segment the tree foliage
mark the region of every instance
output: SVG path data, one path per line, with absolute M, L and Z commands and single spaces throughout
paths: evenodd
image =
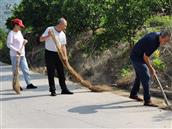
M 7 35 L 5 31 L 1 29 L 0 30 L 0 57 L 1 61 L 8 62 L 9 64 L 9 58 L 10 60 L 9 55 L 9 50 L 6 45 L 6 39 Z
M 63 10 L 63 15 L 67 18 L 70 23 L 69 26 L 69 30 L 76 33 L 92 29 L 94 33 L 98 28 L 99 28 L 103 26 L 106 16 L 106 10 L 107 10 L 109 5 L 111 4 L 110 0 L 101 0 L 103 1 L 95 0 L 66 0 L 64 3 L 62 10 Z
M 132 38 L 135 34 L 142 26 L 146 20 L 147 19 L 149 18 L 152 12 L 151 13 L 152 5 L 156 4 L 155 3 L 154 0 L 150 1 L 151 0 L 115 0 L 115 1 L 112 5 L 111 9 L 107 12 L 107 23 L 106 21 L 105 27 L 108 33 L 112 35 L 113 34 L 112 38 L 117 40 L 121 40 L 122 39 L 126 40 L 130 43 L 132 42 Z
M 8 28 L 10 24 L 10 20 L 15 17 L 21 18 L 23 20 L 26 27 L 31 29 L 33 31 L 31 32 L 39 33 L 43 31 L 47 25 L 48 27 L 50 23 L 51 25 L 55 24 L 57 21 L 57 20 L 61 15 L 61 3 L 63 3 L 63 0 L 27 0 L 22 0 L 21 4 L 15 8 L 14 7 L 13 16 L 7 20 L 7 26 Z
M 100 0 L 102 1 L 96 0 L 22 0 L 21 4 L 14 9 L 14 12 L 12 17 L 8 19 L 7 24 L 9 28 L 11 18 L 17 17 L 23 19 L 24 23 L 27 27 L 26 31 L 30 31 L 35 34 L 40 34 L 44 31 L 47 26 L 54 25 L 56 24 L 58 18 L 63 17 L 67 18 L 68 24 L 68 31 L 67 31 L 70 36 L 75 36 L 80 33 L 84 31 L 93 30 L 93 37 L 88 46 L 93 43 L 97 48 L 97 49 L 101 48 L 102 49 L 110 47 L 116 42 L 120 41 L 127 42 L 131 44 L 133 43 L 133 38 L 138 30 L 141 29 L 144 23 L 150 16 L 158 13 L 170 14 L 170 7 L 169 0 L 109 0 Z M 102 31 L 96 31 L 100 29 Z

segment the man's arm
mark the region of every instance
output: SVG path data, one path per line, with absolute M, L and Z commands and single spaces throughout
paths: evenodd
M 152 65 L 151 64 L 149 57 L 145 54 L 144 55 L 144 60 L 149 69 L 150 72 L 153 77 L 155 76 L 156 72 Z
M 40 42 L 44 42 L 44 41 L 48 40 L 49 36 L 49 35 L 45 36 L 41 36 L 40 38 Z
M 61 48 L 66 61 L 68 60 L 67 54 L 67 50 L 65 45 L 61 45 Z
M 50 31 L 51 30 L 46 30 L 44 34 L 40 37 L 40 42 L 43 42 L 49 39 L 51 35 L 50 36 Z M 48 31 L 48 35 L 47 32 Z M 45 35 L 46 33 L 47 35 Z

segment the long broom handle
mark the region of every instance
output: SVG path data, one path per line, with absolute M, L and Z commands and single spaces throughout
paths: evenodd
M 64 56 L 62 52 L 59 39 L 55 37 L 54 32 L 53 30 L 49 30 L 52 38 L 55 44 L 57 49 L 57 53 L 58 53 L 60 58 L 62 62 L 65 67 L 70 73 L 70 74 L 74 75 L 72 76 L 76 78 L 75 79 L 79 82 L 84 86 L 85 86 L 90 89 L 92 87 L 93 87 L 90 82 L 89 84 L 82 78 L 83 77 L 79 75 L 71 66 L 67 60 L 64 64 L 63 57 L 64 59 Z
M 20 55 L 16 55 L 16 68 L 13 74 L 13 89 L 15 89 L 16 93 L 19 94 L 20 94 L 20 88 L 18 87 L 16 87 L 16 85 L 19 86 L 20 86 L 19 82 L 18 77 L 19 79 L 18 75 L 19 77 L 19 65 Z M 24 40 L 22 45 L 20 49 L 19 48 L 19 52 L 20 54 L 25 44 L 25 40 Z M 19 84 L 19 85 L 18 85 L 18 84 Z
M 16 72 L 18 72 L 19 62 L 20 55 L 17 55 L 16 58 Z M 20 49 L 19 50 L 20 54 L 22 50 L 26 43 L 25 44 L 25 40 L 24 40 L 22 45 Z
M 64 54 L 62 52 L 59 39 L 55 37 L 54 32 L 53 30 L 50 30 L 50 34 L 55 44 L 57 49 L 57 53 L 58 53 L 61 60 L 65 67 L 72 76 L 73 78 L 83 86 L 89 89 L 94 92 L 100 92 L 113 90 L 109 87 L 93 86 L 90 81 L 84 80 L 84 79 L 81 75 L 77 73 L 73 67 L 69 64 L 68 60 L 64 61 L 63 58 L 64 58 Z
M 16 69 L 14 73 L 14 80 L 16 80 L 16 77 L 19 71 L 19 61 L 20 55 L 17 55 L 16 58 Z M 21 52 L 23 48 L 26 43 L 25 44 L 25 40 L 24 40 L 22 45 L 20 49 L 19 48 L 19 52 Z
M 64 60 L 64 56 L 62 51 L 61 48 L 60 42 L 58 38 L 56 38 L 53 30 L 49 30 L 52 38 L 54 42 L 57 49 L 57 53 L 58 53 L 61 60 L 66 69 L 71 73 L 72 70 L 72 76 L 73 74 L 78 81 L 80 80 L 80 81 L 84 79 L 79 75 L 77 73 L 70 65 L 67 59 L 65 63 Z
M 155 73 L 155 78 L 160 88 L 164 98 L 165 102 L 167 106 L 170 106 L 170 104 L 165 93 L 161 84 L 159 80 L 157 75 Z

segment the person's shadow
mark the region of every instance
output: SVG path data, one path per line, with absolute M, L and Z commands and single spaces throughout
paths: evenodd
M 95 105 L 81 106 L 69 109 L 68 111 L 70 112 L 82 114 L 90 114 L 98 112 L 98 110 L 105 109 L 115 109 L 130 108 L 137 107 L 141 107 L 144 105 L 138 105 L 140 104 L 136 105 L 128 105 L 130 106 L 122 105 L 118 105 L 120 104 L 132 102 L 135 102 L 131 100 L 128 101 L 123 101 L 107 104 L 99 105 Z

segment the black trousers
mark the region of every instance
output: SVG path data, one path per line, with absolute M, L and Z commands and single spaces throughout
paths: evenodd
M 66 84 L 65 81 L 64 68 L 62 63 L 57 53 L 58 52 L 56 52 L 45 50 L 45 60 L 47 69 L 48 77 L 49 87 L 50 92 L 54 92 L 56 90 L 55 85 L 54 77 L 55 75 L 55 70 L 57 70 L 59 81 L 60 86 L 62 90 L 67 90 Z

